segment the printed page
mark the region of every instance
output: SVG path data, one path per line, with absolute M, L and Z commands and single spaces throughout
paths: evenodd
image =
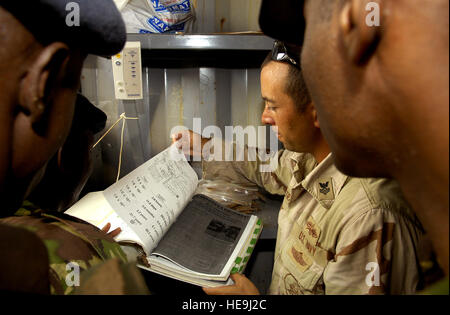
M 206 196 L 202 195 L 195 195 L 192 200 L 181 214 L 176 222 L 155 249 L 152 255 L 161 256 L 171 260 L 184 267 L 196 273 L 211 275 L 222 275 L 225 268 L 233 255 L 237 256 L 241 248 L 238 244 L 244 245 L 246 240 L 241 236 L 250 234 L 251 227 L 249 224 L 250 216 L 228 209 Z
M 116 241 L 134 242 L 143 246 L 142 240 L 138 237 L 118 215 L 104 197 L 103 192 L 93 192 L 86 195 L 70 208 L 65 213 L 83 220 L 101 229 L 110 222 L 111 225 L 110 232 L 117 228 L 121 228 L 121 233 L 115 237 Z
M 198 177 L 187 161 L 184 155 L 173 145 L 148 161 L 108 188 L 103 193 L 107 201 L 124 222 L 139 236 L 143 243 L 145 252 L 148 256 L 173 223 L 190 200 L 198 184 Z

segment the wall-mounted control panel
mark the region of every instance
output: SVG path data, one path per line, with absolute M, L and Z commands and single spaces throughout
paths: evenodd
M 122 52 L 112 57 L 112 64 L 116 99 L 131 100 L 143 99 L 142 74 L 141 47 L 141 43 L 137 41 L 135 42 L 127 42 Z

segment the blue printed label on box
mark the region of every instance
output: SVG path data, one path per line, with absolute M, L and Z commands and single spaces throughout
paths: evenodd
M 173 14 L 182 13 L 186 13 L 190 12 L 190 0 L 186 0 L 180 3 L 178 3 L 171 5 L 167 5 L 161 4 L 159 0 L 150 0 L 156 12 L 166 11 Z
M 148 19 L 148 23 L 159 32 L 162 33 L 166 32 L 169 28 L 169 25 L 165 23 L 157 17 L 154 16 Z
M 170 26 L 162 21 L 156 17 L 153 17 L 148 20 L 148 22 L 155 30 L 157 32 L 161 33 L 173 31 L 175 32 L 180 31 L 184 31 L 185 23 L 185 22 L 174 25 L 170 25 Z M 143 30 L 145 29 L 140 29 L 139 33 L 143 34 L 148 33 L 152 33 L 151 31 Z

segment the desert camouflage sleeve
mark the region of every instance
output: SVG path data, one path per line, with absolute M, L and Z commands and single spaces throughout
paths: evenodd
M 342 231 L 337 241 L 336 252 L 335 256 L 328 264 L 324 272 L 325 294 L 414 294 L 419 279 L 415 253 L 415 245 L 419 235 L 412 222 L 397 213 L 384 209 L 369 209 L 347 224 Z
M 293 165 L 291 160 L 292 152 L 281 150 L 276 153 L 270 160 L 265 162 L 260 159 L 258 153 L 251 155 L 255 158 L 249 160 L 249 149 L 246 145 L 243 149 L 244 160 L 240 161 L 236 158 L 237 146 L 233 144 L 234 155 L 227 158 L 225 153 L 223 153 L 220 160 L 214 160 L 211 158 L 207 161 L 202 161 L 203 178 L 208 180 L 219 179 L 242 185 L 256 185 L 262 188 L 268 192 L 274 194 L 284 195 L 289 184 L 292 178 L 292 169 Z M 225 142 L 216 140 L 213 148 L 222 147 L 222 152 L 225 152 Z M 311 168 L 312 170 L 313 161 L 310 161 Z

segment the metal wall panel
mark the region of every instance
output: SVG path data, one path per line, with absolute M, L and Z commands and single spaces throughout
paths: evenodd
M 107 129 L 115 123 L 123 112 L 128 117 L 138 118 L 138 120 L 127 120 L 125 127 L 121 177 L 164 149 L 171 143 L 170 137 L 172 128 L 182 126 L 192 130 L 195 117 L 201 119 L 201 132 L 205 127 L 213 125 L 219 127 L 224 137 L 226 126 L 259 126 L 262 109 L 259 81 L 259 69 L 227 69 L 205 68 L 171 69 L 159 69 L 143 68 L 144 100 L 128 101 L 115 100 L 110 61 L 102 58 L 96 58 L 85 65 L 83 72 L 82 93 L 108 115 Z M 97 176 L 102 176 L 109 185 L 114 181 L 119 159 L 122 122 L 119 123 L 100 143 L 103 172 L 97 172 Z
M 259 80 L 259 69 L 185 68 L 181 69 L 143 68 L 142 73 L 144 89 L 144 99 L 136 101 L 121 101 L 115 99 L 111 61 L 103 58 L 89 56 L 82 73 L 82 93 L 108 115 L 106 130 L 124 113 L 129 117 L 136 117 L 140 120 L 126 120 L 121 173 L 121 177 L 164 149 L 171 143 L 170 132 L 174 126 L 183 126 L 193 129 L 193 118 L 201 118 L 202 130 L 206 127 L 212 125 L 218 126 L 225 136 L 225 126 L 237 126 L 260 125 L 261 103 Z M 225 32 L 259 31 L 258 17 L 261 0 L 193 0 L 196 11 L 196 18 L 193 29 L 194 34 L 207 34 Z M 121 122 L 108 134 L 94 151 L 95 159 L 95 171 L 91 179 L 93 188 L 103 189 L 115 181 L 119 161 L 121 130 Z M 266 47 L 268 42 L 243 37 L 231 39 L 231 43 L 237 46 L 250 45 L 249 50 L 259 46 Z M 159 45 L 159 38 L 145 39 L 141 37 L 141 43 L 145 46 Z M 211 43 L 217 44 L 213 39 L 207 39 Z M 231 47 L 228 37 L 226 46 Z M 134 35 L 128 35 L 133 41 Z M 181 41 L 181 45 L 188 44 Z
M 193 28 L 195 33 L 211 33 L 234 32 L 259 31 L 260 30 L 258 22 L 259 10 L 261 4 L 261 0 L 193 0 L 196 11 L 196 21 Z

